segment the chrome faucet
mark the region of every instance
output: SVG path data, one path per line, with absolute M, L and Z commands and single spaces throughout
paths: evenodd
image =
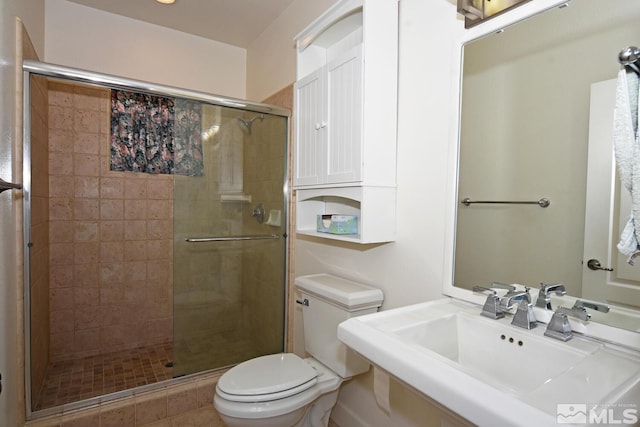
M 554 313 L 545 330 L 544 335 L 547 336 L 564 341 L 570 340 L 573 336 L 570 324 L 567 316 L 572 316 L 585 321 L 589 320 L 591 316 L 587 312 L 585 308 L 577 307 L 570 308 L 559 307 Z
M 551 294 L 562 295 L 566 294 L 565 286 L 561 284 L 549 284 L 541 283 L 541 285 L 536 302 L 536 307 L 552 310 L 551 301 Z
M 588 301 L 583 301 L 579 299 L 577 299 L 574 304 L 573 308 L 585 308 L 592 309 L 592 310 L 604 313 L 608 313 L 610 309 L 609 305 Z
M 487 298 L 485 302 L 482 310 L 480 315 L 494 319 L 504 318 L 504 312 L 500 306 L 500 297 L 497 296 L 495 290 L 479 286 L 474 286 L 472 290 L 474 292 L 482 293 L 487 295 Z
M 508 310 L 512 308 L 516 302 L 527 301 L 529 304 L 531 301 L 531 297 L 529 293 L 529 288 L 524 288 L 526 289 L 522 291 L 514 290 L 508 292 L 502 297 L 500 301 L 500 305 L 504 310 Z
M 516 312 L 511 323 L 512 325 L 528 329 L 532 329 L 537 326 L 537 325 L 531 302 L 531 297 L 529 293 L 529 288 L 525 287 L 525 291 L 510 291 L 500 299 L 500 308 L 504 311 L 511 310 L 517 301 L 518 304 Z

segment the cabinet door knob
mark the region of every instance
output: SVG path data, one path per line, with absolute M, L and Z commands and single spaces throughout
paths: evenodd
M 321 124 L 320 123 L 316 123 L 315 125 L 315 129 L 318 130 L 321 128 Z
M 327 124 L 326 121 L 322 121 L 321 123 L 321 127 L 324 128 L 328 125 Z

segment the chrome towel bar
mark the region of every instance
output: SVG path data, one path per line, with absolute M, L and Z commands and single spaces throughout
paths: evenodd
M 214 237 L 192 238 L 185 238 L 185 242 L 196 243 L 207 242 L 230 241 L 256 240 L 279 239 L 281 235 L 275 234 L 265 235 L 241 236 L 218 236 Z
M 542 198 L 537 201 L 474 201 L 469 198 L 465 198 L 460 202 L 466 206 L 470 206 L 472 204 L 533 204 L 538 205 L 542 208 L 546 208 L 551 204 L 550 200 L 546 198 Z

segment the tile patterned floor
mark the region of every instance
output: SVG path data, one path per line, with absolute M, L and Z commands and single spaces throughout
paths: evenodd
M 94 356 L 73 360 L 57 362 L 49 366 L 42 387 L 35 400 L 32 410 L 40 410 L 53 407 L 72 402 L 157 382 L 172 378 L 172 368 L 164 366 L 173 358 L 172 343 L 166 343 L 103 355 Z

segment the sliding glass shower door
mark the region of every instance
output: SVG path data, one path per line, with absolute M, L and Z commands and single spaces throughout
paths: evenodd
M 284 351 L 286 201 L 284 191 L 286 164 L 287 118 L 214 105 L 203 104 L 201 111 L 202 172 L 198 175 L 175 175 L 173 217 L 174 240 L 173 263 L 173 377 L 232 365 L 262 355 Z
M 285 193 L 288 125 L 288 110 L 277 107 L 25 60 L 24 161 L 25 351 L 25 386 L 28 420 L 34 412 L 55 413 L 131 395 L 133 387 L 160 387 L 171 378 L 228 366 L 260 355 L 283 351 L 284 345 L 287 198 Z

